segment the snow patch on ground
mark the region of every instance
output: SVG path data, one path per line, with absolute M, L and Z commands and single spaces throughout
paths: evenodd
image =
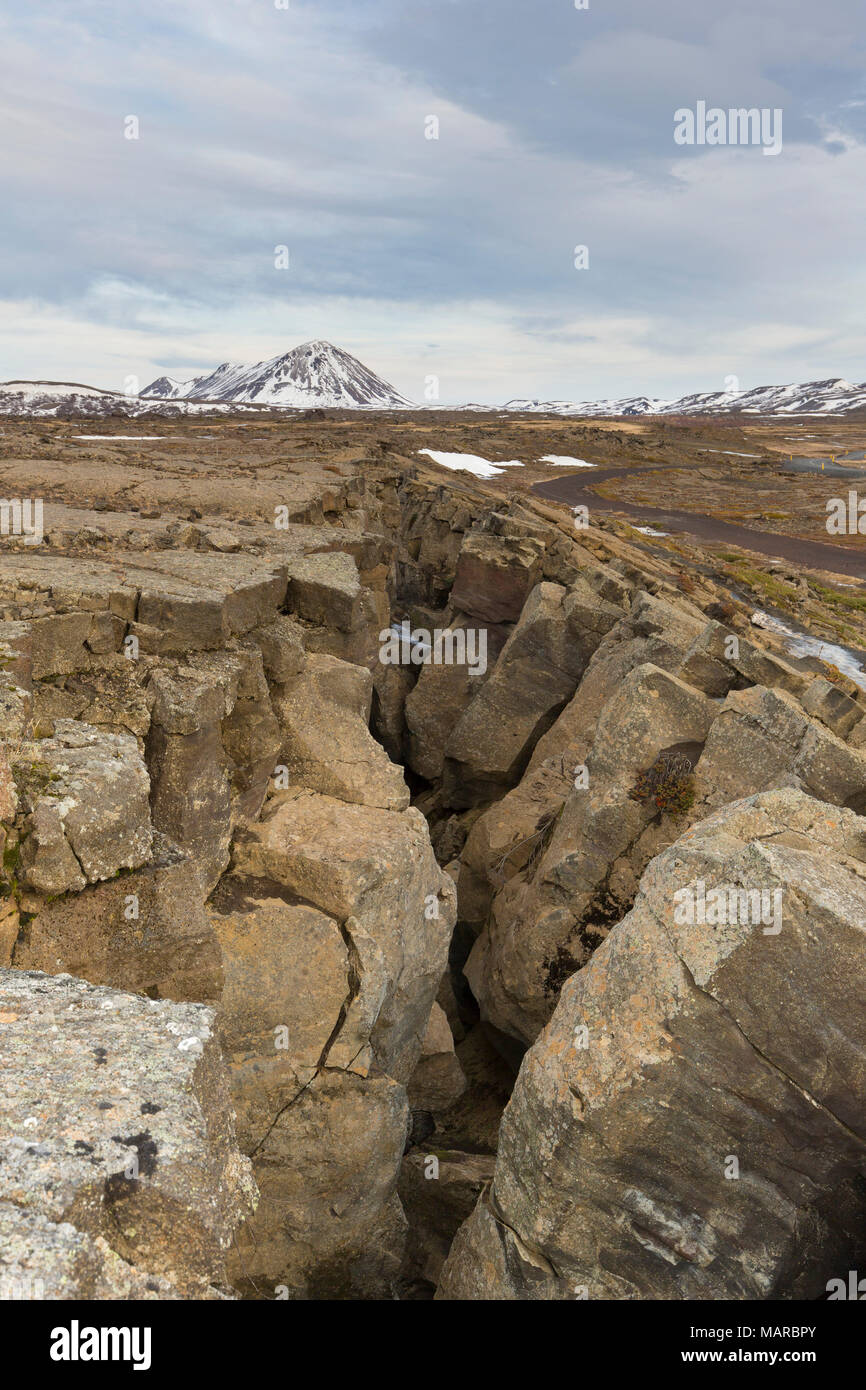
M 753 625 L 785 636 L 789 639 L 786 644 L 788 651 L 798 657 L 813 656 L 834 666 L 862 688 L 866 690 L 866 674 L 860 661 L 853 652 L 846 648 L 814 637 L 796 632 L 780 620 L 761 610 L 757 610 L 750 618 Z
M 545 463 L 549 463 L 555 466 L 585 468 L 592 468 L 596 466 L 595 464 L 569 456 L 559 456 L 549 455 L 541 458 L 540 462 Z
M 752 459 L 758 459 L 762 455 L 712 448 L 703 448 L 698 452 L 705 452 L 716 453 L 732 457 L 740 457 Z
M 428 456 L 444 467 L 454 471 L 466 471 L 478 477 L 489 478 L 502 473 L 506 467 L 523 467 L 522 461 L 498 461 L 494 463 L 479 456 L 426 449 L 422 449 L 417 452 Z

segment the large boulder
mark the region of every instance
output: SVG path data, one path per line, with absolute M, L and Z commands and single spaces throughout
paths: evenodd
M 550 1017 L 562 982 L 586 961 L 633 898 L 638 875 L 650 857 L 678 834 L 678 819 L 632 797 L 638 774 L 672 746 L 703 746 L 718 707 L 707 696 L 654 665 L 645 664 L 630 671 L 599 716 L 591 752 L 586 759 L 586 777 L 566 781 L 556 813 L 549 812 L 529 837 L 511 847 L 511 854 L 529 854 L 526 869 L 509 877 L 494 898 L 490 915 L 467 961 L 466 974 L 485 1019 L 503 1031 L 530 1043 Z
M 209 1297 L 214 1286 L 227 1288 L 225 1262 L 236 1226 L 254 1207 L 256 1192 L 248 1162 L 237 1149 L 224 1067 L 213 1029 L 213 1011 L 201 1005 L 155 1001 L 91 985 L 69 976 L 3 969 L 0 973 L 0 1031 L 4 1061 L 0 1083 L 0 1214 L 10 1205 L 26 1214 L 38 1255 L 25 1263 L 28 1277 L 44 1280 L 48 1296 L 71 1296 L 58 1288 L 57 1260 L 79 1281 L 72 1295 L 85 1298 L 96 1283 L 106 1297 L 139 1296 L 143 1286 L 172 1290 L 186 1298 Z M 23 1265 L 12 1246 L 13 1265 Z M 124 1277 L 111 1292 L 117 1271 Z
M 492 623 L 515 622 L 519 617 L 529 593 L 541 577 L 544 547 L 537 539 L 529 537 L 505 537 L 474 529 L 465 535 L 460 551 L 451 596 L 452 605 L 459 611 L 476 620 Z
M 393 1297 L 407 1229 L 395 1188 L 410 1121 L 406 1085 L 421 1054 L 436 993 L 446 965 L 455 908 L 454 884 L 437 866 L 421 813 L 358 805 L 297 788 L 268 801 L 262 821 L 246 826 L 235 838 L 232 867 L 210 900 L 212 921 L 221 946 L 225 979 L 219 1026 L 230 1064 L 242 1146 L 251 1154 L 263 1193 L 262 1205 L 239 1242 L 233 1274 L 245 1290 L 285 1289 L 288 1297 Z M 453 1090 L 454 1053 L 444 1063 Z
M 706 807 L 714 807 L 769 786 L 799 786 L 826 801 L 851 807 L 859 812 L 866 810 L 866 755 L 846 743 L 823 724 L 809 717 L 794 697 L 783 690 L 756 686 L 729 694 L 709 734 L 696 770 L 699 793 Z
M 328 655 L 309 653 L 303 670 L 294 677 L 274 687 L 273 702 L 281 737 L 280 758 L 290 782 L 356 804 L 400 811 L 409 806 L 410 794 L 400 768 L 391 762 L 382 746 L 374 739 L 368 728 L 373 694 L 373 679 L 369 670 Z
M 622 617 L 620 610 L 602 600 L 589 588 L 578 584 L 570 593 L 561 585 L 542 583 L 532 591 L 493 671 L 460 718 L 446 744 L 445 792 L 452 805 L 464 808 L 503 794 L 521 776 L 536 743 L 574 693 L 588 662 L 605 633 Z
M 149 803 L 150 780 L 135 739 L 131 735 L 114 734 L 71 720 L 58 720 L 52 737 L 24 743 L 17 749 L 12 764 L 20 805 L 25 815 L 20 848 L 20 877 L 29 888 L 46 895 L 55 895 L 114 877 L 120 870 L 137 868 L 150 858 L 153 835 Z
M 406 1226 L 396 1189 L 409 1120 L 405 1088 L 386 1075 L 363 1078 L 347 1071 L 325 1069 L 319 1072 L 277 1110 L 253 1154 L 254 1170 L 263 1195 L 255 1217 L 240 1231 L 230 1265 L 236 1287 L 259 1298 L 266 1289 L 272 1296 L 296 1299 L 369 1299 L 393 1297 L 402 1259 Z
M 790 789 L 761 793 L 727 807 L 688 832 L 649 864 L 633 909 L 584 968 L 566 983 L 551 1022 L 525 1057 L 502 1127 L 494 1183 L 458 1236 L 442 1275 L 439 1297 L 521 1299 L 813 1299 L 822 1296 L 829 1275 L 847 1269 L 861 1242 L 866 1205 L 862 1178 L 866 1084 L 866 1024 L 860 1002 L 866 979 L 866 820 Z
M 361 1039 L 366 1032 L 377 1065 L 405 1084 L 418 1058 L 431 1007 L 445 967 L 454 914 L 455 893 L 452 881 L 436 866 L 423 816 L 413 809 L 403 813 L 345 803 L 308 791 L 283 794 L 267 803 L 263 819 L 238 834 L 233 853 L 233 873 L 247 878 L 269 880 L 338 921 L 351 944 L 356 985 L 342 1025 L 353 1038 L 359 1025 Z

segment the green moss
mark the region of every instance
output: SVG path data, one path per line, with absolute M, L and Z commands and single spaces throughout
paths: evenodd
M 730 575 L 735 581 L 751 589 L 782 609 L 794 609 L 801 598 L 796 587 L 740 559 L 735 561 L 728 562 L 727 568 Z
M 813 582 L 811 586 L 823 601 L 834 607 L 841 607 L 866 613 L 866 595 L 844 593 L 826 586 Z

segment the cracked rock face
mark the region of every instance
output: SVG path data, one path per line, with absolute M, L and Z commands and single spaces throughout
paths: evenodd
M 525 1058 L 503 1122 L 493 1185 L 461 1230 L 444 1269 L 438 1297 L 528 1299 L 730 1299 L 817 1298 L 835 1267 L 847 1268 L 853 1232 L 862 1229 L 866 1026 L 860 1000 L 866 980 L 866 820 L 790 789 L 759 794 L 721 809 L 656 857 L 645 871 L 635 905 L 591 959 L 564 987 L 553 1017 Z M 780 915 L 716 907 L 722 921 L 700 921 L 695 894 L 716 890 L 779 893 Z
M 226 1287 L 225 1260 L 236 1226 L 254 1207 L 256 1192 L 248 1162 L 237 1149 L 224 1067 L 213 1029 L 213 1011 L 200 1005 L 154 1001 L 93 986 L 69 976 L 0 970 L 0 1036 L 4 1061 L 0 1084 L 0 1224 L 9 1223 L 11 1245 L 0 1247 L 0 1271 L 12 1280 L 28 1269 L 55 1291 L 45 1296 L 89 1297 L 89 1290 L 110 1283 L 123 1263 L 131 1269 L 113 1295 L 134 1297 L 144 1288 L 184 1297 L 209 1297 L 214 1287 Z M 41 1253 L 34 1258 L 31 1237 Z
M 403 812 L 345 802 L 307 790 L 273 796 L 262 818 L 236 839 L 232 870 L 214 896 L 212 919 L 221 944 L 226 981 L 220 1018 L 244 1147 L 252 1156 L 263 1195 L 261 1206 L 241 1237 L 232 1269 L 237 1284 L 252 1294 L 284 1287 L 292 1298 L 389 1296 L 400 1270 L 406 1226 L 395 1188 L 410 1121 L 406 1086 L 420 1055 L 434 998 L 445 968 L 454 914 L 454 886 L 435 864 L 424 819 L 414 809 Z
M 505 1033 L 530 1044 L 551 1016 L 561 984 L 587 961 L 634 900 L 645 865 L 690 824 L 734 800 L 773 787 L 797 787 L 829 803 L 866 811 L 866 760 L 862 751 L 809 713 L 788 687 L 812 691 L 805 676 L 743 638 L 734 657 L 726 655 L 730 631 L 639 589 L 628 611 L 599 644 L 571 701 L 540 741 L 519 784 L 472 824 L 457 876 L 460 913 L 477 936 L 464 969 L 484 1018 Z M 689 771 L 689 804 L 672 808 L 651 798 L 635 799 L 636 781 L 658 758 L 680 758 Z M 851 699 L 857 719 L 848 728 L 856 732 L 864 705 Z M 781 682 L 779 686 L 745 683 L 754 676 Z M 697 652 L 713 663 L 713 670 L 695 660 Z
M 57 720 L 53 737 L 24 745 L 13 765 L 20 798 L 27 815 L 21 853 L 23 875 L 29 887 L 51 896 L 110 878 L 122 869 L 136 869 L 150 857 L 152 838 L 149 799 L 150 781 L 135 739 L 129 735 L 111 734 L 71 720 Z
M 353 464 L 346 449 L 311 482 L 301 454 L 319 455 L 324 423 L 290 425 L 292 465 L 262 437 L 267 470 L 237 473 L 234 453 L 217 487 L 173 465 L 97 462 L 82 474 L 53 459 L 42 463 L 45 496 L 78 487 L 80 507 L 47 501 L 44 545 L 0 552 L 0 950 L 2 1074 L 0 1092 L 0 1289 L 40 1279 L 45 1298 L 396 1299 L 440 1296 L 489 1299 L 812 1297 L 861 1224 L 860 1015 L 866 696 L 838 670 L 790 655 L 781 636 L 757 630 L 702 561 L 688 579 L 672 548 L 655 554 L 599 527 L 575 536 L 571 516 L 453 473 L 446 480 L 376 443 Z M 719 880 L 783 893 L 782 931 L 675 919 L 672 894 Z M 446 660 L 423 665 L 382 642 L 403 626 L 448 636 Z M 689 764 L 688 796 L 672 807 L 649 776 L 669 756 Z M 121 509 L 91 510 L 110 466 Z

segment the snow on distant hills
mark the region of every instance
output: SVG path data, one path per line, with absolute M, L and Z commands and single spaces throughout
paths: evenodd
M 35 417 L 78 417 L 123 416 L 131 418 L 143 415 L 175 416 L 203 413 L 214 408 L 178 401 L 165 401 L 149 399 L 74 383 L 46 381 L 19 381 L 0 382 L 0 415 Z
M 841 379 L 830 379 L 796 385 L 766 386 L 744 391 L 730 391 L 699 393 L 672 400 L 641 396 L 579 403 L 517 399 L 507 402 L 503 409 L 520 413 L 548 413 L 579 416 L 710 415 L 742 413 L 772 415 L 837 415 L 866 407 L 866 383 L 856 385 Z
M 151 383 L 142 394 L 170 399 L 208 400 L 293 407 L 370 408 L 388 409 L 409 407 L 412 403 L 350 354 L 326 341 L 318 340 L 302 344 L 281 356 L 252 365 L 225 363 L 212 372 L 183 382 L 164 376 Z
M 500 407 L 471 402 L 459 407 L 417 407 L 353 356 L 328 342 L 317 340 L 303 344 L 278 357 L 251 365 L 226 362 L 211 372 L 182 381 L 163 374 L 135 396 L 74 383 L 42 381 L 11 381 L 0 384 L 0 415 L 42 416 L 177 415 L 232 411 L 251 412 L 278 408 L 401 409 L 461 410 L 467 413 L 528 413 L 583 417 L 633 417 L 657 415 L 720 415 L 835 416 L 866 409 L 866 383 L 856 385 L 839 378 L 796 385 L 764 386 L 749 390 L 699 393 L 672 400 L 640 396 L 577 402 L 515 398 Z

